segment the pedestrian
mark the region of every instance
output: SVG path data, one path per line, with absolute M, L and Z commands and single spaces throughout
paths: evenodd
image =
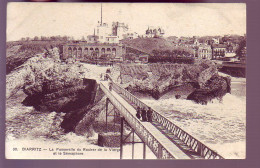
M 109 82 L 109 90 L 112 91 L 112 82 Z
M 144 108 L 141 110 L 142 114 L 141 112 L 142 120 L 142 121 L 146 122 L 147 120 L 147 113 L 145 108 Z
M 152 122 L 152 111 L 151 107 L 148 107 L 147 114 L 147 116 L 148 122 Z
M 136 116 L 140 121 L 141 115 L 141 108 L 139 107 L 137 107 L 137 111 Z
M 103 80 L 103 74 L 101 72 L 100 76 L 100 80 Z
M 159 87 L 158 85 L 154 88 L 153 93 L 153 97 L 157 100 L 158 100 L 160 96 Z
M 108 79 L 108 74 L 105 74 L 104 76 L 104 80 L 107 81 Z
M 110 68 L 107 68 L 106 73 L 111 73 L 111 72 Z

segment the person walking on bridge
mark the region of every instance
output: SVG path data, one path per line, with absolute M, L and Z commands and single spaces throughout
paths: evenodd
M 141 108 L 139 107 L 137 107 L 137 111 L 136 116 L 140 121 L 141 115 Z
M 144 108 L 141 110 L 142 114 L 141 112 L 142 120 L 142 121 L 146 122 L 147 120 L 147 113 L 145 108 Z
M 148 107 L 147 114 L 147 118 L 149 122 L 152 122 L 152 111 L 151 107 Z
M 112 82 L 110 80 L 109 85 L 109 90 L 112 91 Z
M 100 80 L 103 80 L 103 73 L 101 73 L 100 76 Z

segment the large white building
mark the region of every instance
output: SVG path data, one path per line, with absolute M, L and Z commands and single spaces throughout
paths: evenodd
M 97 34 L 96 32 L 97 40 L 98 42 L 103 43 L 119 43 L 120 40 L 128 38 L 131 39 L 139 37 L 137 36 L 139 35 L 135 32 L 133 32 L 129 31 L 128 25 L 124 24 L 126 23 L 114 22 L 113 21 L 112 26 L 110 26 L 106 23 L 99 22 L 96 29 L 97 29 Z
M 125 38 L 130 38 L 130 39 L 139 37 L 138 36 L 137 33 L 130 32 L 127 24 L 118 22 L 113 22 L 111 26 L 106 23 L 103 23 L 102 18 L 102 5 L 101 8 L 101 20 L 98 24 L 96 28 L 96 34 L 93 35 L 97 37 L 98 38 L 94 40 L 97 42 L 104 43 L 119 43 L 119 41 Z M 92 42 L 94 41 L 89 41 Z
M 110 27 L 107 23 L 103 23 L 101 22 L 103 21 L 99 22 L 96 29 L 97 29 L 97 41 L 101 43 L 119 43 L 120 38 L 118 36 L 114 35 L 112 31 L 112 27 Z

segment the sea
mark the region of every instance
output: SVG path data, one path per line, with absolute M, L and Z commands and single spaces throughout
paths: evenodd
M 216 151 L 226 159 L 244 159 L 246 156 L 246 78 L 239 78 L 231 77 L 231 93 L 226 94 L 222 99 L 214 99 L 206 105 L 198 104 L 190 100 L 176 99 L 175 97 L 173 92 L 170 92 L 163 96 L 159 100 L 155 100 L 148 96 L 142 96 L 138 95 L 141 100 L 149 106 L 150 106 L 158 112 L 162 114 L 167 118 L 184 130 L 199 140 L 212 149 Z M 227 76 L 224 74 L 220 73 L 220 75 Z

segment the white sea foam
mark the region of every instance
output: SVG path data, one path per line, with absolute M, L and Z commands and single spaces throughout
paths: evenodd
M 147 99 L 143 98 L 142 100 L 147 104 L 156 110 L 164 115 L 186 131 L 194 136 L 203 142 L 210 147 L 217 151 L 221 154 L 226 158 L 245 158 L 245 149 L 246 117 L 246 97 L 239 97 L 230 94 L 226 94 L 222 100 L 215 99 L 210 102 L 206 105 L 201 105 L 189 100 L 184 100 L 172 98 L 166 99 L 155 100 Z

